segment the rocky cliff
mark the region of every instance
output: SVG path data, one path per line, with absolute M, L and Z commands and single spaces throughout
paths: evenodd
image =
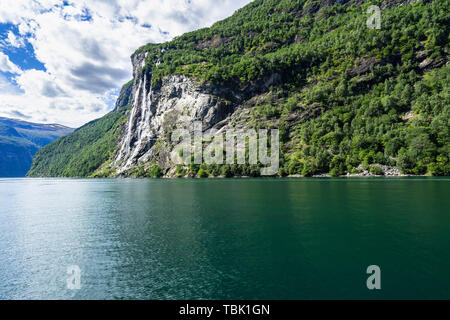
M 132 56 L 134 78 L 131 93 L 131 109 L 121 138 L 119 142 L 120 147 L 111 166 L 116 169 L 118 174 L 123 174 L 137 165 L 155 163 L 167 170 L 173 166 L 169 154 L 171 149 L 170 132 L 176 128 L 189 128 L 194 121 L 203 121 L 204 130 L 209 129 L 232 114 L 234 108 L 233 104 L 222 99 L 212 93 L 211 87 L 200 84 L 193 79 L 182 75 L 171 75 L 155 85 L 151 85 L 152 75 L 151 69 L 144 69 L 146 53 L 139 53 Z

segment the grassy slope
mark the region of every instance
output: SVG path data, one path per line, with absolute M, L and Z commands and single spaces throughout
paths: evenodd
M 115 112 L 111 112 L 102 118 L 89 123 L 67 136 L 61 138 L 40 150 L 33 159 L 33 165 L 27 176 L 50 176 L 83 177 L 88 176 L 91 174 L 113 155 L 116 147 L 120 124 L 125 120 L 125 110 Z
M 72 133 L 57 140 L 38 151 L 33 160 L 32 167 L 26 176 L 37 177 L 51 177 L 55 176 L 70 177 L 87 177 L 91 175 L 104 163 L 111 159 L 116 150 L 117 141 L 121 131 L 121 125 L 126 121 L 126 113 L 129 108 L 130 88 L 133 83 L 129 82 L 123 86 L 119 96 L 120 103 L 117 103 L 115 109 L 103 117 L 87 124 L 76 130 Z

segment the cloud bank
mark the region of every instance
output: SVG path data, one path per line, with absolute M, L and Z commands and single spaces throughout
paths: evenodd
M 245 5 L 249 0 L 143 0 L 88 0 L 72 1 L 50 0 L 2 0 L 2 9 L 0 13 L 0 23 L 12 27 L 0 38 L 0 116 L 24 115 L 22 118 L 38 122 L 59 123 L 76 127 L 103 115 L 111 109 L 121 86 L 132 77 L 131 70 L 130 55 L 139 47 L 150 42 L 165 42 L 183 33 L 207 26 L 230 15 L 237 9 Z M 23 57 L 24 65 L 19 62 L 13 63 L 15 53 L 25 48 L 28 43 L 31 49 L 27 51 L 28 56 Z M 24 68 L 26 60 L 34 59 L 43 64 L 43 68 Z

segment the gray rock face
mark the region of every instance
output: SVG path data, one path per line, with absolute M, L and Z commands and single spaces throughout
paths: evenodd
M 116 102 L 115 106 L 114 111 L 117 111 L 127 106 L 128 106 L 129 102 L 132 92 L 132 85 L 128 85 L 128 84 L 124 86 Z
M 152 85 L 152 75 L 151 70 L 144 70 L 146 53 L 140 53 L 132 56 L 134 79 L 131 98 L 132 107 L 120 141 L 119 150 L 116 155 L 113 165 L 119 174 L 141 163 L 156 162 L 163 167 L 168 169 L 171 165 L 169 157 L 170 149 L 170 134 L 174 129 L 188 128 L 193 121 L 203 121 L 204 131 L 210 128 L 227 117 L 233 111 L 232 104 L 212 94 L 210 89 L 197 83 L 192 79 L 179 75 L 172 75 L 167 77 L 160 83 Z
M 373 164 L 375 165 L 371 165 L 371 167 L 379 167 L 382 173 L 381 175 L 383 176 L 390 177 L 399 177 L 408 176 L 403 174 L 402 174 L 400 170 L 398 168 L 384 165 Z M 347 176 L 350 177 L 372 177 L 377 176 L 368 170 L 364 169 L 363 165 L 359 165 L 356 169 L 360 172 L 359 173 L 353 174 L 348 173 Z

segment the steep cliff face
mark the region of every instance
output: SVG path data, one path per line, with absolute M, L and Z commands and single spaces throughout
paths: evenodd
M 211 87 L 205 86 L 198 83 L 193 79 L 180 75 L 172 75 L 167 77 L 161 82 L 155 85 L 151 85 L 152 72 L 148 69 L 144 69 L 146 53 L 137 53 L 132 58 L 134 78 L 131 96 L 131 108 L 128 119 L 119 143 L 119 149 L 111 166 L 121 175 L 135 166 L 153 162 L 166 169 L 174 165 L 170 160 L 170 133 L 176 128 L 189 128 L 194 121 L 202 121 L 205 131 L 229 116 L 234 110 L 234 104 L 211 93 Z

